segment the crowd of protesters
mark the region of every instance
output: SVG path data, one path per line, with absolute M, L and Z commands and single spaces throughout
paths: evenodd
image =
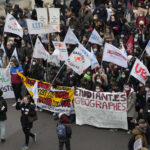
M 89 68 L 80 76 L 68 67 L 65 65 L 52 85 L 59 85 L 73 87 L 71 86 L 85 88 L 89 90 L 100 92 L 125 92 L 127 96 L 127 109 L 129 133 L 133 130 L 134 135 L 142 123 L 146 126 L 146 130 L 142 128 L 144 133 L 149 132 L 150 118 L 150 80 L 148 77 L 147 80 L 146 85 L 144 85 L 134 78 L 129 76 L 136 57 L 140 59 L 150 71 L 150 56 L 148 56 L 146 52 L 142 55 L 145 48 L 150 38 L 150 4 L 149 0 L 96 0 L 93 2 L 89 0 L 85 0 L 82 5 L 79 0 L 72 0 L 68 6 L 64 0 L 54 0 L 52 7 L 60 8 L 60 32 L 54 33 L 51 34 L 49 43 L 43 42 L 44 46 L 51 55 L 53 53 L 54 49 L 52 41 L 63 41 L 69 26 L 77 37 L 81 44 L 85 46 L 89 51 L 92 47 L 95 55 L 101 67 L 93 69 Z M 6 51 L 6 56 L 4 56 L 4 51 L 0 48 L 0 67 L 5 68 L 11 60 L 12 67 L 11 65 L 12 83 L 17 102 L 19 97 L 21 100 L 20 90 L 21 84 L 12 73 L 19 69 L 19 71 L 24 73 L 25 76 L 51 83 L 60 68 L 52 63 L 48 63 L 42 59 L 38 59 L 32 58 L 33 49 L 37 36 L 41 39 L 40 35 L 29 35 L 26 20 L 28 18 L 35 20 L 37 20 L 36 8 L 43 7 L 49 7 L 49 4 L 39 0 L 35 0 L 35 9 L 31 10 L 27 8 L 22 9 L 17 5 L 13 6 L 8 3 L 5 8 L 5 11 L 8 12 L 14 16 L 22 27 L 24 31 L 23 38 L 10 33 L 3 33 L 3 29 L 5 22 L 5 17 L 1 16 L 0 19 L 0 42 L 3 43 Z M 102 61 L 104 46 L 89 43 L 88 40 L 94 28 L 99 34 L 105 42 L 109 43 L 120 49 L 121 49 L 123 44 L 126 49 L 126 44 L 132 34 L 134 38 L 133 45 L 133 50 L 131 54 L 128 54 L 128 68 L 125 69 L 114 64 Z M 14 49 L 16 47 L 19 59 L 19 65 L 15 59 L 11 57 Z M 67 45 L 68 55 L 79 45 Z M 150 147 L 150 134 L 146 138 L 146 143 L 142 146 L 147 148 Z M 91 77 L 87 79 L 84 75 L 85 73 Z M 137 121 L 143 119 L 146 121 Z

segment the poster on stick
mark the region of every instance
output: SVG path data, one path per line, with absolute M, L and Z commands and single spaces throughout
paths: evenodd
M 3 92 L 3 95 L 2 95 L 4 99 L 15 98 L 11 83 L 11 80 L 9 68 L 0 68 L 0 88 Z

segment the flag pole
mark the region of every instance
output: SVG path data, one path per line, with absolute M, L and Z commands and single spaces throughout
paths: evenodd
M 59 70 L 53 80 L 51 84 L 52 86 L 54 82 L 62 69 L 65 64 L 65 61 L 64 63 Z
M 141 55 L 140 60 L 141 60 L 144 54 L 145 50 L 144 50 Z

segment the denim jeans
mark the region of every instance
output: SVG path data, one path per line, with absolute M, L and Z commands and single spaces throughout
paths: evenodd
M 0 125 L 1 133 L 1 139 L 5 139 L 5 121 L 0 121 Z
M 150 150 L 150 145 L 148 145 L 148 150 Z

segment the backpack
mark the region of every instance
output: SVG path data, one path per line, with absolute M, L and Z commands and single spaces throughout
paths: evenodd
M 130 139 L 128 143 L 128 150 L 133 150 L 134 148 L 135 136 L 134 134 Z
M 56 129 L 56 131 L 59 139 L 60 137 L 61 139 L 66 138 L 66 128 L 64 124 L 60 123 L 60 125 L 59 123 Z

